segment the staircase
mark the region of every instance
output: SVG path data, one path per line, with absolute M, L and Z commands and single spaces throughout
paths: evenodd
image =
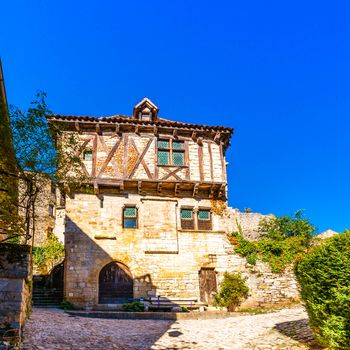
M 63 290 L 50 289 L 38 289 L 34 288 L 32 297 L 33 305 L 34 306 L 36 307 L 47 308 L 59 307 L 61 303 L 63 300 Z

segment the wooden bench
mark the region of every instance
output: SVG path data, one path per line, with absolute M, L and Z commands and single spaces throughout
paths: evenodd
M 148 303 L 149 303 L 148 308 L 150 310 L 157 310 L 168 311 L 175 307 L 186 307 L 190 310 L 198 309 L 202 306 L 206 306 L 208 305 L 197 301 L 197 298 L 176 298 L 154 297 L 149 297 L 151 298 L 146 298 L 142 300 Z

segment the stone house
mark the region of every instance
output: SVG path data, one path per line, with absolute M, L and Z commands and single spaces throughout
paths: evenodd
M 146 98 L 134 107 L 133 117 L 118 115 L 102 118 L 55 115 L 48 116 L 48 123 L 66 133 L 73 133 L 78 136 L 81 145 L 79 155 L 82 160 L 84 173 L 89 180 L 85 187 L 60 201 L 61 205 L 56 208 L 56 223 L 54 231 L 57 235 L 64 235 L 66 255 L 64 269 L 64 294 L 66 299 L 77 306 L 87 308 L 111 308 L 133 298 L 163 297 L 172 301 L 189 300 L 194 303 L 212 304 L 219 284 L 225 271 L 241 271 L 247 273 L 253 304 L 270 303 L 294 299 L 297 290 L 290 277 L 276 279 L 276 286 L 270 273 L 266 276 L 269 281 L 266 285 L 263 273 L 252 275 L 247 272 L 246 261 L 235 254 L 226 234 L 237 228 L 238 219 L 249 234 L 254 236 L 254 230 L 262 216 L 255 213 L 242 213 L 227 207 L 227 182 L 225 152 L 229 146 L 234 129 L 228 127 L 191 124 L 163 119 L 158 116 L 158 107 Z

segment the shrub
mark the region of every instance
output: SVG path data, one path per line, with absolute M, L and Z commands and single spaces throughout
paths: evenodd
M 123 309 L 126 311 L 131 312 L 143 312 L 145 308 L 144 304 L 138 301 L 133 301 L 135 302 L 128 303 L 123 305 Z
M 350 279 L 350 229 L 342 234 L 323 241 L 311 249 L 311 251 L 296 264 L 295 269 L 296 276 L 301 288 L 301 296 L 305 303 L 310 321 L 310 325 L 314 332 L 318 341 L 323 345 L 327 346 L 331 349 L 350 349 L 350 287 L 349 283 Z
M 220 286 L 220 291 L 215 297 L 217 306 L 227 307 L 231 311 L 236 309 L 240 305 L 243 300 L 247 298 L 249 290 L 248 286 L 246 284 L 246 280 L 238 273 L 231 273 L 225 272 L 223 281 Z
M 247 262 L 252 265 L 256 264 L 257 259 L 267 262 L 274 273 L 282 273 L 288 265 L 305 254 L 311 243 L 312 238 L 312 234 L 315 230 L 315 228 L 308 219 L 304 217 L 300 210 L 293 216 L 286 216 L 264 219 L 260 221 L 259 231 L 264 233 L 260 240 L 253 242 L 244 239 L 241 228 L 238 226 L 240 232 L 233 232 L 229 238 L 230 242 L 235 246 L 234 251 L 241 256 L 246 258 Z
M 64 300 L 63 300 L 60 305 L 60 308 L 64 310 L 75 310 L 75 309 L 74 305 L 69 302 L 70 301 Z
M 39 268 L 43 268 L 47 266 L 51 263 L 57 262 L 59 260 L 64 257 L 64 245 L 58 241 L 57 237 L 51 234 L 48 238 L 47 242 L 40 246 L 33 247 L 32 255 L 33 259 L 33 263 Z

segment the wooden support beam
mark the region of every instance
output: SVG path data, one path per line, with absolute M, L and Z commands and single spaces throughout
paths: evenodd
M 135 128 L 135 134 L 139 135 L 140 133 L 139 129 L 139 125 L 136 125 Z
M 138 181 L 138 194 L 140 194 L 141 196 L 142 192 L 142 181 Z
M 75 128 L 78 133 L 81 134 L 81 130 L 79 122 L 75 122 L 74 125 L 75 123 Z
M 225 194 L 225 192 L 226 184 L 222 184 L 220 187 L 218 195 L 219 198 L 222 198 Z
M 159 193 L 160 194 L 162 190 L 162 184 L 160 181 L 157 186 L 157 193 Z
M 210 189 L 209 198 L 214 198 L 214 195 L 215 185 L 212 185 Z
M 178 195 L 179 193 L 180 185 L 181 184 L 177 183 L 175 185 L 175 195 Z
M 154 135 L 157 135 L 158 131 L 157 126 L 155 126 L 154 125 L 153 130 Z
M 120 185 L 119 189 L 120 187 L 120 192 L 124 192 L 125 187 L 124 186 L 124 181 L 121 181 Z
M 96 126 L 96 130 L 97 134 L 101 134 L 102 133 L 101 128 L 99 123 L 97 123 Z
M 97 157 L 97 135 L 96 135 L 93 140 L 92 158 L 92 169 L 91 176 L 94 178 L 96 175 Z
M 178 131 L 179 130 L 175 129 L 173 131 L 173 136 L 174 138 L 178 138 Z
M 198 193 L 199 188 L 199 184 L 198 183 L 194 185 L 193 192 L 193 197 L 195 197 Z
M 191 137 L 193 140 L 194 141 L 198 140 L 197 139 L 197 133 L 194 131 L 193 130 Z
M 198 137 L 197 139 L 197 143 L 199 146 L 203 146 L 203 138 L 202 137 Z
M 93 187 L 94 185 L 94 194 L 97 195 L 99 194 L 99 187 L 97 182 L 94 182 Z
M 115 126 L 115 132 L 118 136 L 120 132 L 120 126 L 121 125 L 117 124 Z
M 214 138 L 214 142 L 219 142 L 221 137 L 221 135 L 220 131 L 217 131 L 217 132 Z
M 203 151 L 203 147 L 204 146 L 200 145 L 198 147 L 198 162 L 200 178 L 201 181 L 204 181 L 204 168 Z

